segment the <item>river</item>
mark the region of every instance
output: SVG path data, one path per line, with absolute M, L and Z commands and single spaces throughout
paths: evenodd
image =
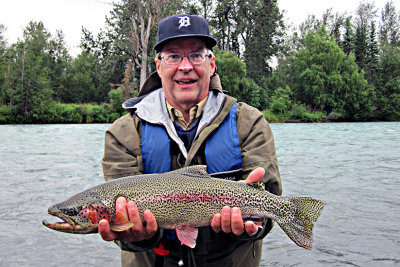
M 314 228 L 314 242 L 312 252 L 297 247 L 277 225 L 264 240 L 262 266 L 400 266 L 400 122 L 376 122 L 371 123 L 271 124 L 274 133 L 280 170 L 283 183 L 284 195 L 311 196 L 326 201 L 326 206 Z M 0 125 L 0 266 L 120 266 L 119 248 L 115 244 L 105 242 L 97 235 L 71 235 L 50 230 L 41 225 L 41 221 L 49 218 L 47 211 L 48 206 L 84 189 L 102 182 L 101 158 L 103 153 L 104 132 L 110 124 L 72 125 Z

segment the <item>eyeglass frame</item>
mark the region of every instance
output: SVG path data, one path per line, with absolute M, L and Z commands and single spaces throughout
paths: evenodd
M 205 62 L 205 61 L 207 57 L 210 58 L 212 57 L 212 53 L 203 51 L 204 52 L 194 52 L 186 54 L 174 53 L 167 54 L 163 56 L 159 55 L 158 58 L 158 59 L 163 61 L 165 64 L 170 65 L 177 65 L 181 63 L 184 57 L 187 57 L 190 63 L 194 65 L 199 65 Z M 181 58 L 179 62 L 175 63 L 167 63 L 165 57 L 169 55 L 179 55 Z M 191 56 L 193 54 L 200 54 L 204 55 L 204 59 L 202 62 L 198 63 L 193 63 L 190 58 L 190 54 Z

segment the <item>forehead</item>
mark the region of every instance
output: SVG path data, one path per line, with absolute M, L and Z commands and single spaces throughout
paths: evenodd
M 189 37 L 185 37 L 183 38 L 179 38 L 169 41 L 162 49 L 163 52 L 169 51 L 184 50 L 189 49 L 192 51 L 204 50 L 206 47 L 205 43 L 201 40 L 197 38 Z

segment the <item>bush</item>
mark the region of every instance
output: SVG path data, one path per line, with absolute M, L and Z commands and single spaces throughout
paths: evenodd
M 0 124 L 16 123 L 15 122 L 15 109 L 13 106 L 5 105 L 0 105 Z
M 334 112 L 329 113 L 327 117 L 328 120 L 333 121 L 338 121 L 342 119 L 344 117 L 343 114 L 342 114 L 338 112 L 332 111 Z
M 107 110 L 107 106 L 103 105 L 104 106 L 98 105 L 87 104 L 83 106 L 86 114 L 86 121 L 84 122 L 91 123 L 102 123 L 109 122 L 109 114 Z
M 275 114 L 269 110 L 267 109 L 263 111 L 262 112 L 266 120 L 270 123 L 281 123 L 285 121 L 287 119 L 285 115 L 283 114 Z
M 117 88 L 119 89 L 114 89 L 110 90 L 108 94 L 110 101 L 110 111 L 118 113 L 121 115 L 122 114 L 124 110 L 122 107 L 122 105 L 124 101 L 123 93 L 123 89 L 121 88 Z

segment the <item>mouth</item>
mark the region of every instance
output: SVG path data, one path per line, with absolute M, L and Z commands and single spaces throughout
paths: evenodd
M 191 85 L 197 82 L 197 80 L 193 79 L 181 79 L 179 80 L 175 80 L 175 84 L 176 83 L 179 85 L 183 86 L 187 85 Z
M 54 222 L 49 222 L 45 220 L 42 221 L 42 224 L 50 229 L 62 232 L 71 233 L 82 234 L 93 233 L 97 232 L 97 226 L 94 230 L 94 228 L 87 228 L 75 223 L 72 219 L 68 218 L 56 213 L 49 212 L 49 214 L 53 216 L 57 217 L 62 221 Z

